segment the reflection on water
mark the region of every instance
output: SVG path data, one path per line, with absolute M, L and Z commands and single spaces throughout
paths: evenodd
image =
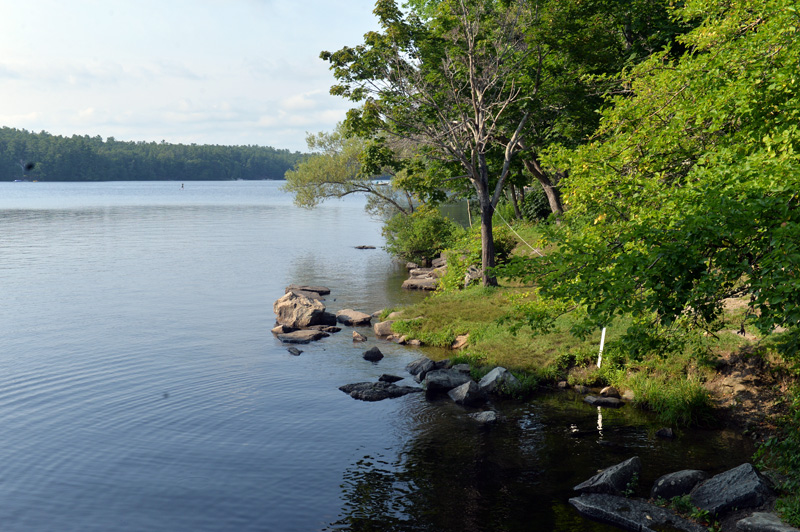
M 566 501 L 574 495 L 571 488 L 598 470 L 639 455 L 644 465 L 637 495 L 647 497 L 652 483 L 663 474 L 685 468 L 697 468 L 716 473 L 748 460 L 753 449 L 746 439 L 729 432 L 685 431 L 678 440 L 660 440 L 653 434 L 659 426 L 648 414 L 630 407 L 601 411 L 582 402 L 582 396 L 568 392 L 542 395 L 526 403 L 500 401 L 492 406 L 506 417 L 502 423 L 489 427 L 480 426 L 466 416 L 467 410 L 445 401 L 409 400 L 406 409 L 411 416 L 405 420 L 410 437 L 396 459 L 372 455 L 358 459 L 346 470 L 342 486 L 343 512 L 326 530 L 379 531 L 531 530 L 600 532 L 617 529 L 580 518 Z

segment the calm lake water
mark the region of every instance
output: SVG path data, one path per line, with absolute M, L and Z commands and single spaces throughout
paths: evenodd
M 443 400 L 426 400 L 421 393 L 377 403 L 357 402 L 337 389 L 344 384 L 376 379 L 382 373 L 405 375 L 403 367 L 422 352 L 375 340 L 369 329 L 362 329 L 387 357 L 375 365 L 360 358 L 365 346 L 353 344 L 350 329 L 303 348 L 301 356 L 292 356 L 269 332 L 274 323 L 272 304 L 291 282 L 329 286 L 328 310 L 351 308 L 369 312 L 422 298 L 399 288 L 405 273 L 383 250 L 356 250 L 355 245 L 381 246 L 380 224 L 363 213 L 363 197 L 327 203 L 312 211 L 297 209 L 275 182 L 207 182 L 125 183 L 0 183 L 0 531 L 103 531 L 516 530 L 600 531 L 613 529 L 581 519 L 567 503 L 572 487 L 599 469 L 639 454 L 645 465 L 642 494 L 658 475 L 688 466 L 716 472 L 747 460 L 752 449 L 745 440 L 725 432 L 688 432 L 678 442 L 657 440 L 653 418 L 631 408 L 600 412 L 569 393 L 543 395 L 528 403 L 500 402 L 493 404 L 508 420 L 489 431 L 472 424 L 464 409 Z

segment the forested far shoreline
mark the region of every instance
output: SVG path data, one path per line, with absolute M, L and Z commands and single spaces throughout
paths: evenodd
M 136 141 L 118 141 L 111 137 L 106 138 L 74 135 L 69 138 L 44 132 L 36 133 L 3 126 L 0 130 L 0 181 L 30 180 L 34 181 L 153 181 L 246 180 L 283 180 L 285 172 L 306 156 L 302 153 L 270 147 L 254 146 L 191 145 Z

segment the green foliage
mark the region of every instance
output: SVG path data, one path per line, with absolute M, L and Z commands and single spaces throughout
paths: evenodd
M 765 441 L 757 450 L 755 457 L 759 466 L 776 469 L 786 478 L 778 487 L 780 491 L 781 497 L 776 504 L 776 508 L 786 522 L 795 527 L 800 526 L 800 390 L 794 390 L 790 396 L 788 413 L 781 421 L 779 433 Z
M 465 275 L 469 267 L 481 265 L 481 251 L 482 247 L 480 227 L 476 226 L 463 232 L 461 238 L 451 244 L 445 252 L 447 259 L 447 270 L 444 276 L 440 278 L 439 291 L 445 291 L 457 290 L 464 288 Z M 494 241 L 497 263 L 502 264 L 507 261 L 518 242 L 509 228 L 505 226 L 495 225 L 492 231 Z
M 11 181 L 23 178 L 41 181 L 138 181 L 161 180 L 193 181 L 197 180 L 282 179 L 286 171 L 304 158 L 304 154 L 269 147 L 247 146 L 192 145 L 119 141 L 110 136 L 105 141 L 99 136 L 92 137 L 75 135 L 71 137 L 55 136 L 43 131 L 38 133 L 4 127 L 0 131 L 0 181 Z M 33 168 L 24 168 L 32 164 Z
M 526 193 L 524 198 L 520 203 L 520 209 L 522 212 L 525 220 L 532 221 L 542 221 L 547 219 L 552 212 L 549 202 L 543 189 L 538 186 L 532 186 Z
M 390 253 L 402 259 L 417 262 L 434 259 L 439 256 L 444 249 L 451 247 L 458 237 L 463 233 L 463 229 L 440 213 L 435 207 L 422 206 L 409 215 L 398 213 L 387 221 L 382 231 L 386 241 L 385 249 Z
M 543 294 L 556 300 L 573 301 L 587 309 L 587 329 L 626 313 L 645 320 L 653 317 L 667 329 L 683 319 L 683 326 L 712 330 L 721 313 L 721 300 L 746 292 L 751 293 L 749 319 L 765 335 L 778 325 L 793 331 L 800 325 L 800 142 L 799 48 L 797 43 L 800 23 L 794 0 L 766 0 L 757 4 L 744 0 L 689 0 L 676 14 L 697 27 L 679 40 L 687 52 L 678 58 L 668 49 L 632 68 L 624 80 L 631 93 L 611 97 L 601 115 L 601 125 L 590 143 L 576 149 L 551 149 L 545 163 L 569 171 L 562 188 L 568 209 L 561 223 L 549 225 L 547 237 L 554 251 L 546 256 L 518 260 L 510 273 L 526 282 L 537 281 Z M 785 343 L 787 351 L 797 351 L 798 341 Z M 645 344 L 660 339 L 644 337 Z

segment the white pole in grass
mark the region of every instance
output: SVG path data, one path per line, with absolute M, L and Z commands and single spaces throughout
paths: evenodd
M 603 351 L 606 332 L 605 326 L 602 330 L 600 345 L 599 353 L 597 362 L 597 366 L 598 368 L 601 366 L 602 356 Z

